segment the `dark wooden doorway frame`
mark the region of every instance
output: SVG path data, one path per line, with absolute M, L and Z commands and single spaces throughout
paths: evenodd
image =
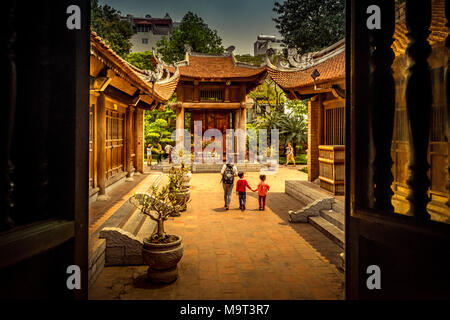
M 426 146 L 424 142 L 428 140 L 428 133 L 426 112 L 431 108 L 430 83 L 426 61 L 426 50 L 415 50 L 414 46 L 407 53 L 417 66 L 409 71 L 415 76 L 408 79 L 407 103 L 413 123 L 411 130 L 415 138 L 412 151 L 415 152 L 412 177 L 409 184 L 413 192 L 410 196 L 412 209 L 409 217 L 395 214 L 389 206 L 391 196 L 389 190 L 392 180 L 389 163 L 390 143 L 393 137 L 386 134 L 393 126 L 394 94 L 390 70 L 393 57 L 389 49 L 391 44 L 394 18 L 394 1 L 382 1 L 348 0 L 346 10 L 347 20 L 346 65 L 347 80 L 346 115 L 346 247 L 346 299 L 406 299 L 411 298 L 450 299 L 450 254 L 448 249 L 450 245 L 450 226 L 429 220 L 424 206 L 427 188 L 426 173 Z M 431 18 L 431 0 L 406 0 L 407 25 L 417 46 L 427 46 L 422 30 L 427 29 Z M 381 8 L 383 29 L 377 32 L 370 31 L 366 28 L 367 6 L 375 4 Z M 368 277 L 367 268 L 371 265 L 377 265 L 381 268 L 382 290 L 369 290 L 365 284 Z M 384 112 L 384 123 L 380 123 L 377 112 Z M 449 97 L 449 86 L 447 81 L 446 93 Z M 449 10 L 447 6 L 446 11 L 448 20 Z

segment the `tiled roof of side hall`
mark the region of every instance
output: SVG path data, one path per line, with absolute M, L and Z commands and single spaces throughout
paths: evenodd
M 91 54 L 104 63 L 122 78 L 131 83 L 131 84 L 145 93 L 152 95 L 159 102 L 166 102 L 172 95 L 176 87 L 180 77 L 177 69 L 167 78 L 153 83 L 149 81 L 150 75 L 148 71 L 140 69 L 132 65 L 122 58 L 115 52 L 110 47 L 104 40 L 93 31 L 91 31 L 90 40 Z M 168 75 L 168 68 L 165 68 Z
M 335 55 L 321 63 L 303 70 L 283 71 L 274 69 L 270 67 L 267 67 L 268 73 L 272 80 L 285 90 L 293 89 L 299 87 L 310 86 L 314 84 L 313 78 L 311 76 L 312 73 L 316 68 L 320 74 L 316 81 L 317 84 L 346 77 L 345 76 L 345 52 L 343 51 L 336 55 Z
M 266 76 L 266 70 L 264 66 L 260 67 L 257 67 L 236 61 L 232 54 L 216 55 L 212 55 L 193 53 L 187 53 L 186 60 L 176 63 L 179 68 L 181 78 L 208 79 L 206 80 L 221 79 L 225 79 L 248 78 L 256 76 Z

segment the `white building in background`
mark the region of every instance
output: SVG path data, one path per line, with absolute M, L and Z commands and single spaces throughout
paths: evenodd
M 167 12 L 163 18 L 153 18 L 148 14 L 143 18 L 137 18 L 130 14 L 121 18 L 128 21 L 132 24 L 134 33 L 130 40 L 132 44 L 131 52 L 137 52 L 150 51 L 154 48 L 157 49 L 156 43 L 164 36 L 169 38 L 173 31 L 179 24 L 179 22 L 174 22 Z
M 257 40 L 254 44 L 254 56 L 265 54 L 267 50 L 271 48 L 275 50 L 276 52 L 280 51 L 284 48 L 282 45 L 282 40 L 270 35 L 258 35 Z

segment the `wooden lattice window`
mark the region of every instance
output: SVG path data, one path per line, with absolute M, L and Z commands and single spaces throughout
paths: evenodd
M 210 87 L 212 88 L 201 88 L 200 91 L 200 101 L 207 101 L 220 102 L 224 100 L 224 88 Z
M 344 118 L 345 116 L 344 111 L 344 107 L 339 107 L 335 108 L 325 108 L 325 126 L 324 139 L 325 145 L 345 145 L 345 139 L 344 132 L 345 134 Z

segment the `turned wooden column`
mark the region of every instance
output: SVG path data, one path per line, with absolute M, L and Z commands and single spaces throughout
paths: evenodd
M 102 91 L 98 97 L 97 110 L 97 161 L 97 175 L 99 191 L 98 195 L 104 195 L 106 192 L 106 100 L 105 95 Z
M 369 64 L 370 68 L 369 81 L 372 90 L 369 102 L 372 101 L 372 127 L 375 150 L 375 158 L 373 164 L 373 172 L 374 194 L 375 200 L 374 207 L 385 212 L 394 212 L 391 200 L 393 193 L 391 186 L 394 179 L 392 173 L 392 166 L 391 147 L 393 135 L 395 107 L 395 82 L 393 76 L 393 71 L 391 66 L 394 60 L 394 53 L 391 47 L 393 40 L 393 36 L 395 25 L 395 10 L 393 1 L 385 1 L 379 3 L 382 12 L 381 19 L 382 28 L 371 30 L 369 37 L 371 48 L 369 58 Z
M 407 198 L 410 203 L 410 209 L 409 214 L 421 220 L 429 220 L 430 216 L 427 210 L 427 205 L 430 199 L 427 193 L 430 186 L 430 180 L 427 173 L 430 167 L 427 157 L 429 141 L 431 114 L 432 91 L 430 73 L 430 68 L 427 60 L 431 52 L 431 47 L 427 39 L 430 33 L 429 28 L 431 21 L 431 0 L 410 0 L 406 2 L 406 24 L 408 31 L 408 37 L 410 41 L 406 50 L 410 63 L 408 69 L 408 74 L 406 92 L 407 111 L 410 127 L 410 158 L 409 167 L 411 171 L 411 175 L 407 182 L 410 192 Z
M 127 108 L 126 113 L 126 163 L 127 177 L 127 181 L 133 181 L 132 177 L 131 177 L 134 168 L 132 164 L 132 155 L 134 140 L 133 128 L 134 106 L 131 105 Z
M 135 154 L 136 172 L 144 174 L 144 150 L 147 146 L 144 146 L 144 110 L 140 108 L 137 108 L 134 113 L 135 119 Z
M 450 32 L 446 39 L 445 45 L 447 49 L 448 55 L 446 72 L 445 76 L 446 88 L 446 96 L 447 106 L 446 110 L 447 126 L 447 136 L 448 142 L 450 139 Z M 450 26 L 450 3 L 448 0 L 445 5 L 445 13 L 447 22 L 446 25 L 449 30 Z M 447 206 L 450 207 L 450 163 L 448 160 L 448 181 L 447 185 L 448 195 Z M 448 146 L 448 159 L 450 156 L 450 143 Z

